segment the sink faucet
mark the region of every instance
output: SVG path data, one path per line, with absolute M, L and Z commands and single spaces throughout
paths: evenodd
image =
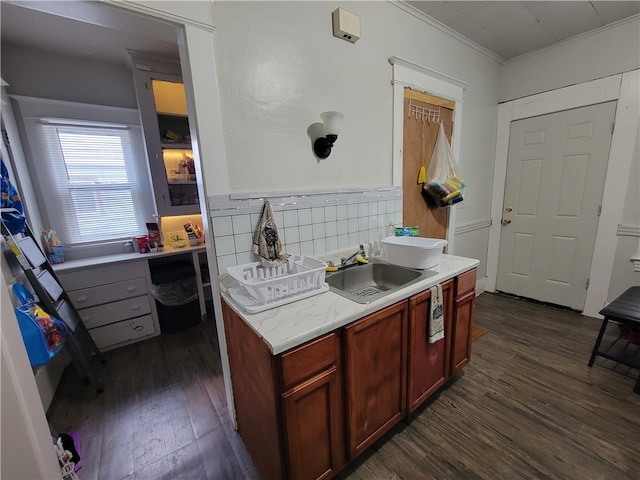
M 357 263 L 356 259 L 359 256 L 366 259 L 366 254 L 364 248 L 364 247 L 361 243 L 359 246 L 359 250 L 354 253 L 354 254 L 347 258 L 342 258 L 341 261 L 341 266 L 344 267 L 351 265 L 353 265 Z

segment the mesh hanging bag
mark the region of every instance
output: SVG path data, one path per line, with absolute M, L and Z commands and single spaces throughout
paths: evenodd
M 440 122 L 438 136 L 427 172 L 426 177 L 426 181 L 423 185 L 423 188 L 435 202 L 435 204 L 441 207 L 447 207 L 463 200 L 463 193 L 465 185 L 463 181 L 456 161 L 452 152 L 444 130 L 443 124 Z

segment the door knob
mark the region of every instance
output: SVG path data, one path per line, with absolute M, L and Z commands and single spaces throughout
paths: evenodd
M 506 212 L 510 212 L 512 211 L 512 207 L 507 206 L 505 209 Z
M 507 225 L 511 223 L 511 219 L 507 217 L 506 217 L 501 221 L 503 222 L 501 222 L 503 226 Z

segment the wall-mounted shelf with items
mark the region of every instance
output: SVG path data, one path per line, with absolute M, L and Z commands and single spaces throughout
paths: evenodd
M 134 58 L 133 74 L 137 100 L 141 118 L 154 193 L 157 212 L 160 216 L 186 215 L 200 213 L 196 171 L 191 144 L 191 135 L 186 104 L 185 91 L 178 64 L 173 65 L 169 62 L 146 61 Z

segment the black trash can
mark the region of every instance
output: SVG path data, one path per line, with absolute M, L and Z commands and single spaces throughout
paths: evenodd
M 155 299 L 161 331 L 163 333 L 176 333 L 201 322 L 195 270 L 192 263 L 184 260 L 177 260 L 170 262 L 157 264 L 150 267 L 152 286 L 151 292 Z

